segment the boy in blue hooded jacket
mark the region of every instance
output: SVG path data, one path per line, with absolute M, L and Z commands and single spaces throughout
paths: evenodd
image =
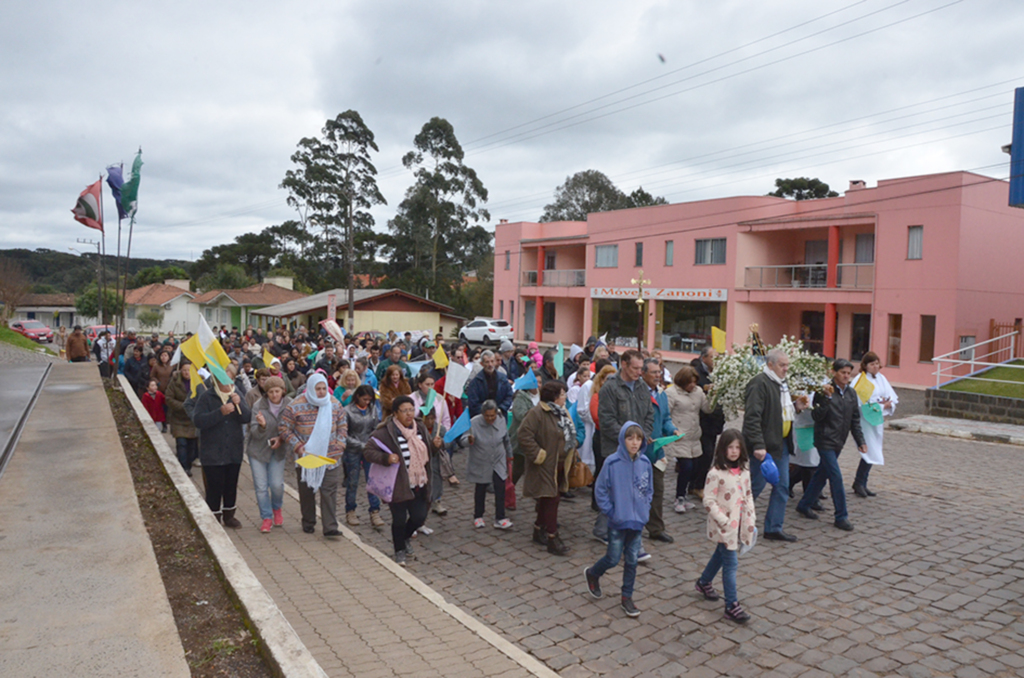
M 593 567 L 585 568 L 584 573 L 589 592 L 596 599 L 602 597 L 599 579 L 606 571 L 615 566 L 625 554 L 622 591 L 622 608 L 629 617 L 637 617 L 640 613 L 632 601 L 642 530 L 649 519 L 653 492 L 653 465 L 645 453 L 647 446 L 642 426 L 629 420 L 620 430 L 618 447 L 614 455 L 605 460 L 594 488 L 597 504 L 602 513 L 608 516 L 609 526 L 607 552 Z

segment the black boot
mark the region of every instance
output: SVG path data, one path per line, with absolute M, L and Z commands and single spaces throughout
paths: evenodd
M 223 511 L 223 522 L 224 526 L 234 529 L 240 529 L 243 524 L 234 517 L 236 509 L 234 508 L 229 509 L 225 508 Z
M 858 497 L 865 498 L 869 496 L 865 487 L 866 486 L 856 483 L 854 483 L 852 487 L 853 491 Z
M 557 533 L 553 535 L 547 535 L 547 549 L 549 553 L 559 556 L 567 556 L 570 550 L 568 546 L 566 546 Z
M 542 546 L 548 546 L 548 541 L 547 536 L 543 528 L 535 525 L 533 529 L 533 541 L 538 544 Z

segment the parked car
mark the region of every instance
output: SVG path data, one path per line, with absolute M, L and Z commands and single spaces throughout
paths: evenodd
M 28 338 L 38 342 L 53 342 L 53 330 L 39 321 L 35 320 L 11 321 L 9 328 Z
M 500 342 L 505 339 L 512 340 L 514 335 L 514 329 L 506 320 L 491 318 L 476 318 L 463 327 L 459 333 L 460 339 L 469 342 L 482 343 L 486 345 Z
M 113 339 L 116 343 L 120 338 L 116 331 L 116 327 L 112 325 L 94 325 L 90 326 L 87 326 L 84 331 L 90 346 L 98 339 L 100 333 L 105 330 L 110 332 Z

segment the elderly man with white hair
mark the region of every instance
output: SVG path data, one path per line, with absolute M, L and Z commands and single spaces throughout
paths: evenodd
M 765 519 L 763 537 L 768 540 L 795 542 L 798 538 L 783 531 L 785 511 L 789 496 L 789 453 L 792 443 L 792 423 L 796 412 L 808 407 L 808 396 L 802 396 L 796 400 L 791 396 L 786 379 L 790 363 L 790 357 L 781 349 L 774 349 L 768 353 L 763 372 L 750 380 L 746 387 L 743 434 L 747 448 L 751 455 L 750 461 L 751 487 L 755 499 L 765 487 L 766 481 L 761 471 L 761 462 L 770 454 L 779 470 L 779 481 L 773 486 Z

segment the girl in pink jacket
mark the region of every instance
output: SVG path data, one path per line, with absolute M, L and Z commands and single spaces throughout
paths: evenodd
M 707 534 L 709 539 L 717 543 L 716 549 L 695 587 L 707 600 L 719 600 L 720 596 L 710 584 L 721 568 L 726 601 L 725 618 L 743 624 L 751 618 L 740 605 L 737 596 L 736 577 L 738 565 L 738 552 L 741 544 L 751 545 L 755 536 L 755 511 L 748 465 L 748 457 L 741 431 L 729 428 L 721 435 L 716 448 L 712 468 L 707 475 L 703 503 L 708 512 Z

